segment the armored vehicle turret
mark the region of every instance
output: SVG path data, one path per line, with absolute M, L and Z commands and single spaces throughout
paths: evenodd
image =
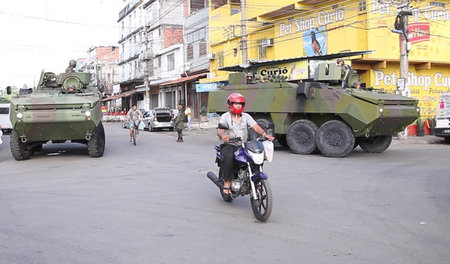
M 32 93 L 25 93 L 11 100 L 11 109 L 10 118 L 13 128 L 10 141 L 12 155 L 17 160 L 24 160 L 29 158 L 33 153 L 41 150 L 43 145 L 48 142 L 59 143 L 70 141 L 87 145 L 89 154 L 93 157 L 99 157 L 103 156 L 105 144 L 105 135 L 103 126 L 101 122 L 102 115 L 101 108 L 101 92 L 95 87 L 89 86 L 91 75 L 88 73 L 74 72 L 75 64 L 72 60 L 65 73 L 57 75 L 51 72 L 42 72 L 37 86 Z
M 280 144 L 288 146 L 292 152 L 300 154 L 310 154 L 318 150 L 325 156 L 332 157 L 345 157 L 358 145 L 366 152 L 382 152 L 390 146 L 393 133 L 401 131 L 419 117 L 418 101 L 409 97 L 388 93 L 382 90 L 370 88 L 354 88 L 360 81 L 358 74 L 348 66 L 342 67 L 334 62 L 321 63 L 316 67 L 313 79 L 293 83 L 284 81 L 284 76 L 271 77 L 267 82 L 255 81 L 252 75 L 242 72 L 230 73 L 229 84 L 222 89 L 210 92 L 208 102 L 209 112 L 223 113 L 229 110 L 225 100 L 231 92 L 238 92 L 244 95 L 246 99 L 245 111 L 253 116 L 262 127 L 274 134 Z

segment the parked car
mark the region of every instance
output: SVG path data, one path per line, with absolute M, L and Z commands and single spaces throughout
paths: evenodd
M 12 125 L 10 121 L 10 103 L 0 103 L 0 122 L 2 129 L 5 133 L 8 132 L 10 133 L 12 130 Z
M 173 132 L 173 120 L 172 122 L 173 116 L 172 111 L 168 108 L 154 108 L 154 109 L 147 111 L 144 115 L 144 119 L 145 129 L 152 131 L 164 129 L 168 129 Z

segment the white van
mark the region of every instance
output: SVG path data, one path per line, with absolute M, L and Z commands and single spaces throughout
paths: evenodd
M 12 129 L 12 125 L 10 121 L 10 103 L 0 103 L 0 124 L 2 128 L 2 131 L 7 132 L 5 131 L 11 132 Z
M 432 133 L 436 136 L 440 137 L 444 137 L 447 144 L 450 144 L 450 92 L 440 93 L 440 97 L 436 113 L 436 120 L 435 118 L 436 124 Z

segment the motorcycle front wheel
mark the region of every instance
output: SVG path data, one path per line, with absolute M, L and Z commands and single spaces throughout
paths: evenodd
M 263 222 L 267 220 L 270 217 L 272 209 L 272 192 L 268 181 L 264 179 L 259 179 L 254 182 L 255 186 L 256 193 L 257 199 L 255 200 L 252 195 L 250 198 L 252 209 L 256 219 Z

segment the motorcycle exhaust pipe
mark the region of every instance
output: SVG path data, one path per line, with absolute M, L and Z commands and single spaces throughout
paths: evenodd
M 215 174 L 214 172 L 210 171 L 207 174 L 207 176 L 214 184 L 220 188 L 223 188 L 223 181 L 218 178 Z

